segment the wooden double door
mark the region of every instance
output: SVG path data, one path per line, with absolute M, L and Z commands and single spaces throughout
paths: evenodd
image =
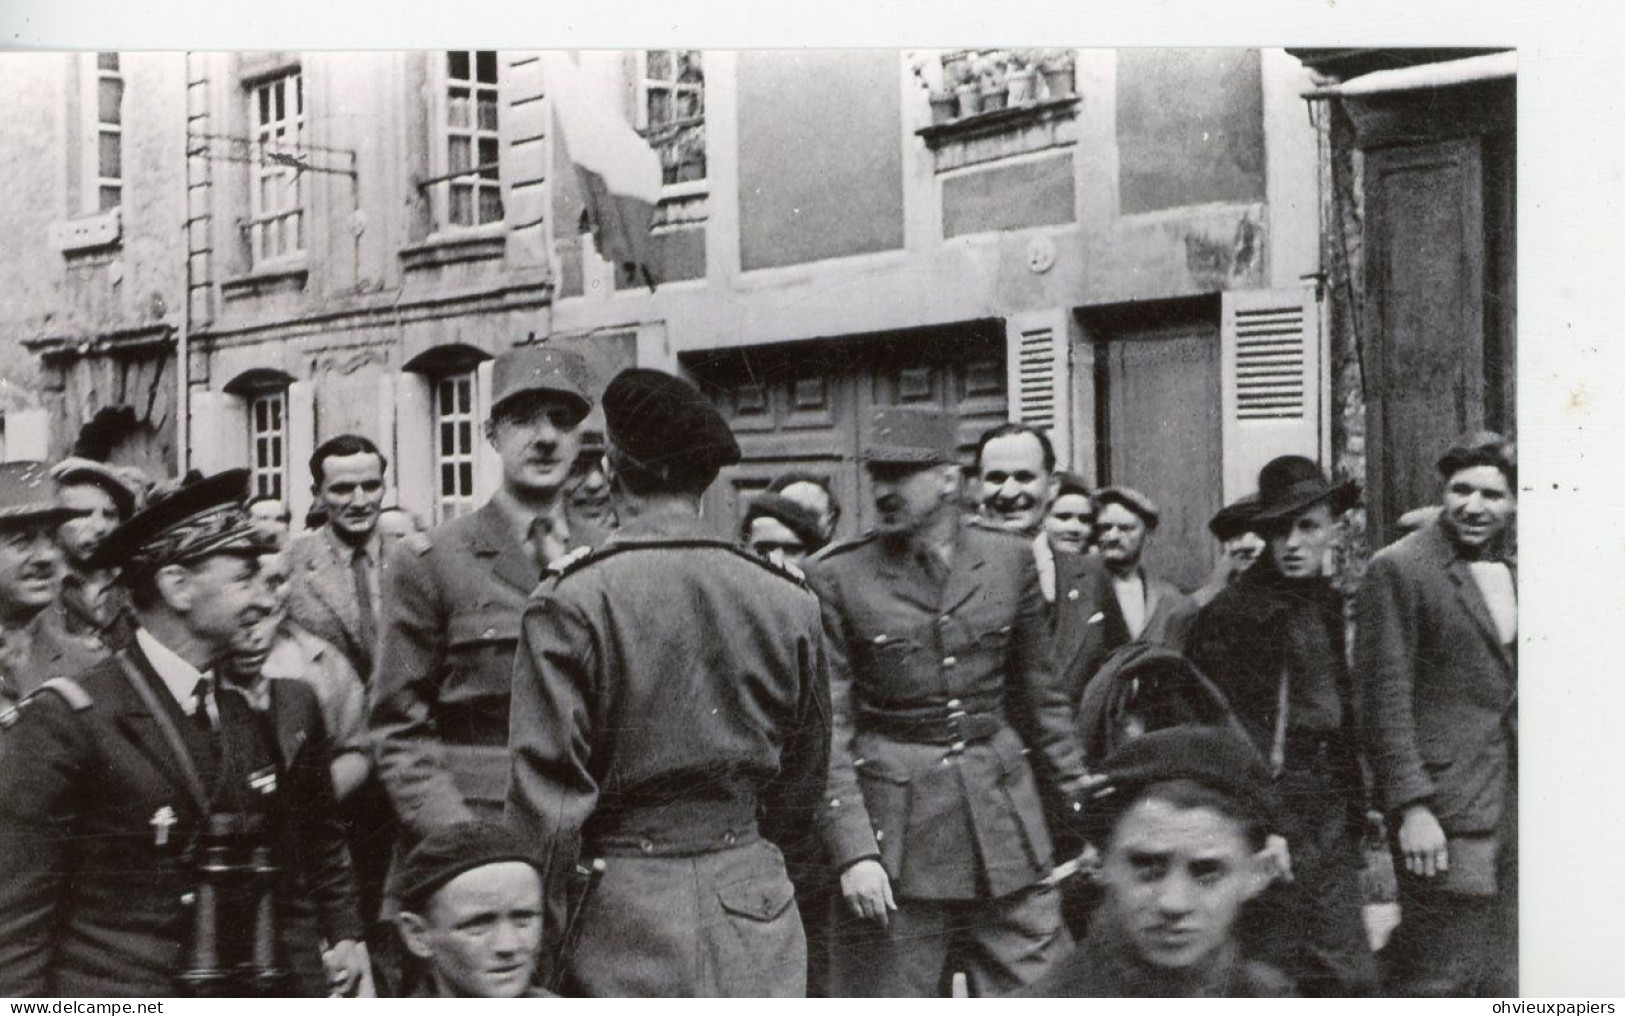
M 722 410 L 741 445 L 744 461 L 725 470 L 708 495 L 706 511 L 721 533 L 736 534 L 749 499 L 785 472 L 798 471 L 821 477 L 836 493 L 843 509 L 837 535 L 857 535 L 873 524 L 873 497 L 861 461 L 876 406 L 915 405 L 943 407 L 960 416 L 959 439 L 963 461 L 969 463 L 978 435 L 1007 418 L 1006 360 L 1003 322 L 991 320 L 958 325 L 687 355 L 683 366 Z

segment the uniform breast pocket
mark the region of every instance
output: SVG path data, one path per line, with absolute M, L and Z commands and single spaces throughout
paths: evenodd
M 863 637 L 864 654 L 874 668 L 885 674 L 904 672 L 921 648 L 920 643 L 909 635 L 884 632 L 874 632 Z
M 510 678 L 509 670 L 520 630 L 520 611 L 482 607 L 456 612 L 448 620 L 447 637 L 448 663 L 452 679 L 463 684 L 493 683 L 492 691 L 507 694 Z M 499 661 L 508 666 L 496 666 Z

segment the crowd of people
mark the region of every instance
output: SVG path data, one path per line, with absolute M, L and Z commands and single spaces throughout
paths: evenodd
M 1508 551 L 1516 494 L 1516 455 L 1498 434 L 1465 437 L 1439 458 L 1440 503 L 1371 560 L 1354 603 L 1333 583 L 1339 524 L 1360 491 L 1298 455 L 1266 464 L 1254 492 L 1215 515 L 1213 575 L 1187 593 L 1146 568 L 1162 513 L 1152 496 L 1123 485 L 1097 489 L 1062 468 L 1044 431 L 1012 422 L 981 434 L 971 466 L 961 464 L 958 418 L 935 408 L 878 407 L 863 455 L 875 525 L 856 539 L 835 539 L 843 508 L 825 475 L 789 472 L 749 499 L 737 529 L 704 517 L 705 492 L 742 453 L 725 420 L 692 384 L 662 371 L 628 369 L 596 392 L 580 357 L 542 344 L 499 356 L 484 434 L 502 463 L 498 490 L 486 504 L 427 531 L 410 512 L 386 506 L 388 457 L 359 434 L 328 438 L 309 460 L 313 510 L 298 530 L 281 498 L 249 496 L 246 470 L 151 485 L 135 471 L 81 458 L 0 466 L 0 994 L 13 996 L 329 995 L 432 996 L 928 996 L 948 993 L 1093 996 L 1479 995 L 1516 993 L 1516 568 Z M 1401 923 L 1377 953 L 1365 920 L 1367 845 L 1376 834 L 1391 850 Z M 597 402 L 604 432 L 584 428 Z

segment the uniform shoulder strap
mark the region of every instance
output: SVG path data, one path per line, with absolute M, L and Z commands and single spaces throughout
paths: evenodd
M 45 681 L 33 694 L 37 694 L 48 691 L 57 694 L 73 712 L 82 712 L 91 708 L 93 701 L 88 692 L 77 682 L 71 678 L 58 676 Z

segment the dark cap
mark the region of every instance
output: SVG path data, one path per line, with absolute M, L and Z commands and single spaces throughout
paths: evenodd
M 572 350 L 533 345 L 513 349 L 503 353 L 495 359 L 492 370 L 492 395 L 491 410 L 494 417 L 499 406 L 513 397 L 532 392 L 551 393 L 565 396 L 579 403 L 583 416 L 592 406 L 590 373 L 584 358 Z
M 132 488 L 125 475 L 104 463 L 80 457 L 70 457 L 56 464 L 50 471 L 51 478 L 60 486 L 83 484 L 91 484 L 105 491 L 113 500 L 120 520 L 128 519 L 136 509 L 138 498 L 138 491 Z
M 54 484 L 45 464 L 40 462 L 18 461 L 0 464 L 0 528 L 38 524 L 53 526 L 72 518 L 87 514 L 85 510 L 76 510 L 60 506 L 56 501 Z
M 865 463 L 928 466 L 954 462 L 957 456 L 958 442 L 958 420 L 956 415 L 945 410 L 917 407 L 879 407 L 873 410 L 873 426 L 863 453 Z
M 1184 725 L 1156 730 L 1125 742 L 1103 760 L 1100 771 L 1106 781 L 1092 791 L 1088 813 L 1088 834 L 1097 843 L 1105 841 L 1121 816 L 1145 789 L 1159 783 L 1184 780 L 1215 790 L 1234 802 L 1238 811 L 1270 832 L 1279 830 L 1279 807 L 1268 768 L 1250 740 L 1226 728 L 1200 725 Z
M 817 550 L 823 543 L 817 518 L 812 511 L 799 503 L 779 494 L 762 492 L 751 499 L 742 524 L 747 529 L 755 518 L 768 518 L 778 521 L 791 531 L 808 550 Z
M 621 372 L 610 383 L 603 395 L 606 437 L 613 450 L 647 471 L 670 478 L 708 474 L 741 460 L 741 451 L 733 433 L 715 406 L 692 384 L 673 375 L 653 369 L 633 368 Z
M 1208 526 L 1213 535 L 1221 542 L 1228 542 L 1252 531 L 1255 524 L 1253 517 L 1258 505 L 1257 494 L 1249 494 L 1222 508 L 1210 520 Z
M 502 862 L 522 862 L 530 865 L 541 874 L 541 863 L 527 843 L 504 824 L 488 820 L 468 820 L 440 828 L 430 833 L 411 850 L 393 876 L 392 885 L 403 909 L 420 914 L 438 890 L 460 875 L 475 869 Z
M 155 495 L 146 507 L 115 529 L 98 545 L 89 562 L 90 566 L 124 568 L 124 580 L 173 564 L 185 564 L 219 554 L 256 555 L 267 551 L 242 504 L 248 492 L 249 470 L 235 468 Z
M 1106 504 L 1119 504 L 1142 519 L 1148 531 L 1156 529 L 1160 521 L 1160 511 L 1155 502 L 1139 491 L 1123 486 L 1105 487 L 1095 493 L 1094 498 L 1097 516 Z
M 1317 504 L 1326 502 L 1334 515 L 1339 515 L 1357 504 L 1360 491 L 1359 485 L 1351 479 L 1334 485 L 1314 461 L 1299 455 L 1284 455 L 1273 459 L 1261 469 L 1258 481 L 1258 504 L 1253 516 L 1255 525 L 1266 526 L 1284 524 Z
M 1507 479 L 1509 486 L 1515 486 L 1517 479 L 1516 445 L 1498 433 L 1490 431 L 1479 431 L 1464 437 L 1454 445 L 1438 460 L 1437 467 L 1442 477 L 1447 479 L 1456 472 L 1478 466 L 1491 466 L 1500 470 Z

